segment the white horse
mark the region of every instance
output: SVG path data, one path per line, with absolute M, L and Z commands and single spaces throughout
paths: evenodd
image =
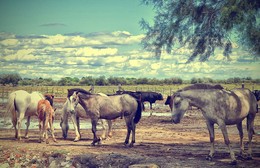
M 74 142 L 75 142 L 79 141 L 81 137 L 80 132 L 80 127 L 79 118 L 87 119 L 91 119 L 90 118 L 85 111 L 81 105 L 77 106 L 74 113 L 72 113 L 71 114 L 70 109 L 71 104 L 67 97 L 66 101 L 63 106 L 62 111 L 60 126 L 61 126 L 63 137 L 65 139 L 67 138 L 69 126 L 68 121 L 69 116 L 71 116 L 72 121 L 74 128 L 76 136 L 74 140 Z M 112 138 L 112 121 L 110 120 L 101 119 L 98 121 L 100 121 L 103 131 L 101 137 L 101 139 L 105 139 L 108 137 Z M 99 95 L 104 96 L 108 96 L 104 94 L 102 94 L 104 93 L 99 93 Z M 107 129 L 106 122 L 108 126 L 108 128 Z
M 25 138 L 29 138 L 28 135 L 28 130 L 30 123 L 30 117 L 35 115 L 36 117 L 37 115 L 37 106 L 39 101 L 43 99 L 44 99 L 44 97 L 41 93 L 37 92 L 32 92 L 31 94 L 23 90 L 19 90 L 11 93 L 9 96 L 7 107 L 7 111 L 8 115 L 10 112 L 12 116 L 12 122 L 15 129 L 15 138 L 18 138 L 16 139 L 21 140 L 20 130 L 21 128 L 22 121 L 25 116 L 27 117 L 26 130 L 25 134 Z

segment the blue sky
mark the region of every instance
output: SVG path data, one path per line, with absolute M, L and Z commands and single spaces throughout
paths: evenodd
M 235 42 L 233 44 L 234 49 L 231 57 L 232 61 L 227 61 L 218 49 L 208 62 L 202 63 L 196 61 L 189 64 L 184 64 L 191 52 L 188 48 L 181 48 L 173 51 L 171 55 L 164 52 L 162 54 L 161 60 L 156 60 L 152 53 L 143 50 L 140 44 L 145 32 L 140 29 L 139 21 L 143 18 L 152 23 L 154 14 L 152 8 L 140 4 L 140 0 L 28 0 L 0 0 L 0 61 L 1 73 L 10 73 L 17 72 L 23 77 L 36 78 L 38 77 L 58 79 L 68 76 L 73 77 L 79 77 L 90 76 L 97 77 L 103 75 L 107 77 L 111 76 L 134 77 L 163 78 L 180 77 L 184 79 L 190 79 L 193 77 L 209 77 L 215 79 L 224 79 L 232 77 L 246 77 L 259 78 L 259 70 L 260 61 L 253 61 L 251 55 Z

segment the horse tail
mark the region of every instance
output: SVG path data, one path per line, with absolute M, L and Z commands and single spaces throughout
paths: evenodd
M 9 96 L 7 106 L 7 110 L 6 112 L 8 116 L 11 112 L 12 116 L 12 119 L 13 123 L 17 123 L 17 116 L 16 112 L 15 99 L 16 95 L 15 93 L 11 93 Z
M 141 101 L 137 100 L 138 105 L 136 113 L 135 112 L 134 123 L 136 124 L 140 121 L 142 113 L 142 105 Z

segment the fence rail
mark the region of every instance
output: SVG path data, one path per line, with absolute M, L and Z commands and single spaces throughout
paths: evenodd
M 43 94 L 47 93 L 55 95 L 55 97 L 66 97 L 67 93 L 67 89 L 72 88 L 76 88 L 78 87 L 86 90 L 90 90 L 90 86 L 19 86 L 15 87 L 7 86 L 1 86 L 0 89 L 0 97 L 4 99 L 8 98 L 8 95 L 12 92 L 18 90 L 24 90 L 30 93 L 34 91 L 37 91 L 42 93 Z M 152 91 L 161 93 L 165 97 L 172 94 L 179 89 L 180 89 L 190 84 L 182 84 L 180 85 L 129 85 L 123 86 L 121 87 L 125 90 L 134 91 Z M 94 88 L 94 92 L 97 93 L 113 94 L 114 93 L 118 90 L 118 86 L 95 86 Z M 241 84 L 223 84 L 222 86 L 226 89 L 231 90 L 229 89 L 237 88 L 241 87 Z M 256 90 L 260 90 L 260 84 L 247 84 L 246 82 L 245 87 L 253 90 L 256 89 Z

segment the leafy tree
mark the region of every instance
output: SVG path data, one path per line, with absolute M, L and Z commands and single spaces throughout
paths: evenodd
M 107 79 L 107 80 L 109 84 L 114 85 L 123 84 L 123 85 L 127 84 L 127 80 L 126 82 L 125 78 L 121 77 L 112 77 L 112 76 Z
M 100 86 L 104 86 L 108 84 L 107 80 L 106 80 L 105 76 L 101 76 L 97 78 L 96 81 L 96 85 Z
M 64 77 L 66 78 L 62 78 L 58 81 L 58 85 L 63 86 L 74 86 L 79 85 L 79 79 L 78 78 Z
M 226 56 L 229 60 L 229 56 L 232 51 L 232 40 L 238 40 L 241 44 L 245 45 L 255 54 L 255 58 L 260 57 L 260 21 L 259 17 L 260 13 L 260 0 L 180 0 L 141 0 L 144 4 L 153 6 L 156 13 L 154 19 L 154 23 L 152 26 L 143 19 L 140 23 L 143 29 L 146 30 L 146 36 L 142 42 L 145 49 L 155 52 L 155 56 L 159 59 L 162 51 L 164 48 L 170 54 L 174 48 L 182 46 L 188 47 L 193 50 L 187 61 L 188 62 L 194 61 L 197 57 L 201 61 L 207 61 L 210 56 L 214 53 L 216 47 L 222 47 L 224 56 Z M 237 33 L 237 37 L 233 36 Z
M 19 74 L 15 73 L 13 74 L 1 74 L 0 77 L 0 84 L 4 85 L 8 84 L 12 84 L 12 85 L 16 86 L 20 80 L 22 80 L 21 76 Z
M 86 77 L 82 77 L 80 81 L 79 82 L 80 85 L 87 85 L 87 86 L 91 85 L 95 85 L 95 80 L 92 76 L 88 76 Z
M 139 78 L 136 80 L 136 84 L 148 84 L 148 79 L 146 78 Z

